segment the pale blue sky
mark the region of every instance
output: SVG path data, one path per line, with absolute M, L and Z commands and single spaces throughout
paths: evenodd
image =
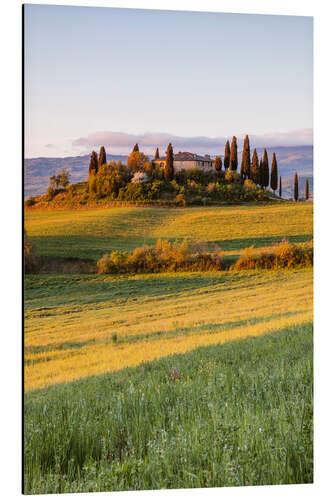
M 268 135 L 269 140 L 290 143 L 311 143 L 313 66 L 312 18 L 306 17 L 274 16 L 78 7 L 25 5 L 26 157 L 75 155 L 89 151 L 94 144 L 92 136 L 105 138 L 111 153 L 129 152 L 126 137 L 119 141 L 119 132 L 130 134 L 130 138 L 147 133 L 165 133 L 171 136 L 222 138 L 247 133 L 254 136 Z M 96 134 L 107 131 L 109 135 Z

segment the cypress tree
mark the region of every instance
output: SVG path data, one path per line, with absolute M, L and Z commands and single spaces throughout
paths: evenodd
M 296 202 L 298 199 L 298 178 L 297 171 L 294 176 L 294 198 Z
M 241 171 L 241 175 L 243 180 L 248 179 L 250 179 L 251 175 L 251 166 L 250 149 L 249 138 L 247 134 L 244 139 L 243 151 L 242 152 Z
M 305 199 L 308 200 L 309 198 L 309 184 L 308 179 L 306 179 L 305 190 Z
M 230 150 L 230 158 L 229 169 L 232 170 L 236 171 L 237 169 L 238 164 L 237 149 L 237 139 L 234 135 L 232 141 L 232 142 Z
M 165 164 L 164 173 L 165 179 L 169 181 L 173 179 L 174 174 L 173 159 L 173 149 L 171 143 L 169 143 L 166 153 L 166 160 Z
M 153 159 L 157 160 L 160 159 L 159 153 L 159 149 L 157 146 L 155 154 L 155 158 Z
M 139 152 L 139 149 L 138 144 L 137 142 L 134 146 L 133 151 L 134 152 Z
M 279 196 L 281 199 L 282 195 L 282 182 L 281 177 L 280 175 L 279 182 Z
M 262 186 L 264 188 L 268 187 L 269 183 L 269 165 L 267 152 L 265 147 L 262 163 L 262 174 L 263 178 L 262 181 L 263 181 Z
M 217 172 L 221 171 L 222 167 L 222 161 L 220 156 L 216 156 L 215 160 L 214 161 L 214 165 L 215 169 Z
M 100 149 L 100 151 L 98 161 L 98 169 L 107 163 L 106 156 L 106 152 L 104 147 L 103 145 Z
M 255 184 L 260 184 L 260 170 L 257 152 L 256 153 L 256 149 L 254 149 L 253 154 L 251 168 L 251 178 Z
M 277 190 L 278 177 L 278 173 L 276 157 L 275 153 L 274 151 L 273 155 L 271 173 L 270 185 L 275 195 L 276 188 Z
M 261 157 L 259 165 L 259 180 L 260 180 L 259 184 L 262 189 L 263 189 L 264 185 L 264 173 L 263 160 Z
M 228 139 L 225 145 L 224 165 L 224 167 L 226 171 L 229 167 L 230 159 L 230 144 Z
M 92 151 L 90 159 L 89 168 L 89 175 L 92 174 L 96 174 L 98 170 L 98 160 L 97 153 L 94 151 Z

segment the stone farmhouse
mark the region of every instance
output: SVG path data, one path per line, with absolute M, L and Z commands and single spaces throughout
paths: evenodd
M 209 155 L 201 156 L 194 153 L 186 152 L 179 152 L 174 155 L 174 162 L 173 164 L 175 172 L 184 169 L 188 169 L 197 167 L 203 170 L 208 170 L 212 169 L 213 165 L 213 160 Z M 165 166 L 166 156 L 152 161 L 154 164 L 159 166 L 162 168 Z

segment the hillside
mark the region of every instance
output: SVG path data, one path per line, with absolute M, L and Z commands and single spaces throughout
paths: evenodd
M 260 205 L 250 205 L 177 209 L 177 208 L 130 207 L 82 210 L 61 210 L 49 211 L 37 210 L 27 211 L 25 216 L 27 233 L 41 255 L 54 258 L 88 258 L 97 260 L 104 254 L 113 250 L 132 250 L 145 244 L 155 244 L 158 238 L 173 240 L 186 238 L 190 240 L 198 239 L 207 243 L 208 247 L 214 249 L 214 245 L 219 245 L 224 253 L 239 254 L 243 249 L 252 245 L 259 247 L 268 246 L 287 238 L 292 242 L 299 243 L 312 239 L 313 231 L 313 204 L 285 202 Z
M 24 197 L 35 196 L 44 193 L 47 189 L 51 175 L 60 173 L 61 169 L 69 170 L 71 177 L 71 182 L 78 182 L 86 179 L 87 175 L 90 155 L 83 156 L 59 158 L 36 158 L 24 160 Z M 289 147 L 267 148 L 270 164 L 272 156 L 274 150 L 277 155 L 279 174 L 284 178 L 291 178 L 296 170 L 300 176 L 305 176 L 312 180 L 313 162 L 313 150 L 312 146 L 297 146 L 295 147 Z M 116 161 L 120 160 L 125 163 L 128 156 L 124 156 L 107 154 L 107 161 Z M 286 189 L 286 197 L 292 196 L 292 192 L 290 188 L 293 184 L 289 182 L 285 183 Z M 259 157 L 263 154 L 263 148 L 257 148 Z M 239 151 L 239 165 L 241 160 L 241 151 Z

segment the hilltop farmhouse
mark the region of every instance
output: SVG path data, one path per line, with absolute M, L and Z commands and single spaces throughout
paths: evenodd
M 175 172 L 184 169 L 188 169 L 192 168 L 197 167 L 203 170 L 210 170 L 213 166 L 213 161 L 209 155 L 201 156 L 194 153 L 186 152 L 179 152 L 174 155 L 174 160 L 173 164 Z M 166 161 L 166 157 L 164 157 L 153 160 L 153 164 L 160 166 L 162 169 L 165 165 Z

